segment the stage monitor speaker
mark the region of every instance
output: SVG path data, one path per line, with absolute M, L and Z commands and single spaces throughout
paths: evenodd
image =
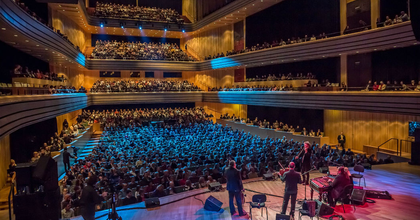
M 37 181 L 39 185 L 43 185 L 45 191 L 53 191 L 57 189 L 58 187 L 58 179 L 57 162 L 49 156 L 41 156 L 38 162 L 33 171 L 32 177 L 33 177 L 35 181 Z
M 351 196 L 351 200 L 357 203 L 358 204 L 364 205 L 366 201 L 366 191 L 362 189 L 353 189 Z
M 320 207 L 319 206 L 318 215 L 321 216 L 330 215 L 334 213 L 334 208 L 333 208 L 326 204 L 322 203 Z
M 410 4 L 410 18 L 413 31 L 417 41 L 420 41 L 420 1 L 416 0 L 411 0 L 409 4 Z
M 328 167 L 320 167 L 319 170 L 320 173 L 328 173 L 329 169 Z
M 222 187 L 220 183 L 221 182 L 212 182 L 211 184 L 210 182 L 208 189 L 212 191 L 218 191 L 222 189 Z
M 223 204 L 223 203 L 212 196 L 209 196 L 206 200 L 204 207 L 205 210 L 218 212 L 218 210 L 219 212 L 221 208 Z
M 178 186 L 174 188 L 174 192 L 177 193 L 184 192 L 186 190 L 185 186 Z
M 160 206 L 160 201 L 158 197 L 154 197 L 152 198 L 146 198 L 145 201 L 146 208 L 151 208 L 155 207 Z
M 266 180 L 273 180 L 273 176 L 270 172 L 269 174 L 263 174 L 263 179 Z
M 276 214 L 276 219 L 274 220 L 290 220 L 290 215 L 278 214 Z

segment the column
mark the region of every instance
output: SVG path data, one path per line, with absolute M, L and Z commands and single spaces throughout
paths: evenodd
M 340 0 L 340 30 L 341 34 L 342 34 L 347 25 L 347 0 Z
M 380 0 L 371 0 L 371 27 L 372 29 L 377 28 L 376 22 L 379 17 L 380 19 Z
M 342 54 L 340 57 L 340 80 L 339 84 L 340 83 L 344 82 L 347 86 L 348 85 L 347 74 L 347 54 Z

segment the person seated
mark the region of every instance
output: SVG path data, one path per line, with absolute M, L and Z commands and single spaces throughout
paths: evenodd
M 316 133 L 317 138 L 318 137 L 322 137 L 323 135 L 323 134 L 319 128 L 317 132 Z
M 311 129 L 309 133 L 309 136 L 314 137 L 315 137 L 315 132 Z
M 389 16 L 386 16 L 385 23 L 384 21 L 384 26 L 389 26 L 393 24 L 392 18 L 391 20 Z
M 420 91 L 420 81 L 419 81 L 415 89 L 413 90 L 417 91 Z
M 372 87 L 373 92 L 374 91 L 377 91 L 379 87 L 379 86 L 376 81 L 375 81 Z
M 380 81 L 380 85 L 378 87 L 378 91 L 386 91 L 386 83 L 385 85 L 383 81 Z
M 330 182 L 330 189 L 328 193 L 328 202 L 330 206 L 335 207 L 336 202 L 339 197 L 342 193 L 343 191 L 346 186 L 352 184 L 350 177 L 346 171 L 345 167 L 341 167 L 338 169 L 338 173 L 334 181 Z
M 167 195 L 165 191 L 164 186 L 161 184 L 153 191 L 152 196 L 153 197 L 163 197 Z
M 38 152 L 36 151 L 34 152 L 33 153 L 33 157 L 31 158 L 31 162 L 37 162 L 39 160 L 40 156 Z
M 372 87 L 372 82 L 370 79 L 365 87 L 365 89 L 361 91 L 369 91 Z
M 65 220 L 75 217 L 74 211 L 71 207 L 71 205 L 72 204 L 68 203 L 61 212 L 61 219 Z
M 399 14 L 401 14 L 400 18 L 402 22 L 405 22 L 410 20 L 407 14 L 403 11 L 401 11 L 401 13 Z
M 410 90 L 409 87 L 407 87 L 406 83 L 405 85 L 403 81 L 400 82 L 400 86 L 399 90 L 402 91 L 406 91 Z
M 302 129 L 301 135 L 307 136 L 308 134 L 308 132 L 305 127 Z
M 415 80 L 411 80 L 411 82 L 409 86 L 407 87 L 411 90 L 415 90 L 417 86 L 415 82 Z

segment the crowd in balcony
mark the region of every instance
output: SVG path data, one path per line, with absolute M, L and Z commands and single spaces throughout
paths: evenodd
M 228 51 L 224 54 L 223 52 L 205 57 L 205 60 L 208 60 L 223 57 L 250 52 L 255 51 L 276 47 L 288 45 L 297 44 L 305 42 L 314 41 L 322 39 L 327 39 L 327 34 L 323 33 L 318 36 L 313 35 L 309 37 L 308 35 L 303 36 L 305 37 L 299 38 L 301 37 L 296 37 L 288 38 L 286 41 L 282 39 L 278 40 L 273 40 L 271 44 L 265 41 L 262 45 L 258 44 L 254 46 L 250 47 L 246 47 L 245 49 L 239 50 L 234 50 Z
M 40 22 L 58 34 L 64 39 L 71 44 L 74 48 L 80 52 L 80 48 L 72 43 L 65 34 L 61 33 L 61 31 L 56 29 L 50 24 L 39 16 L 33 11 L 32 11 L 25 5 L 24 0 L 14 0 L 14 2 L 20 6 L 25 12 L 31 16 L 36 20 Z
M 148 80 L 142 79 L 144 80 L 127 80 L 115 81 L 99 80 L 93 84 L 90 90 L 92 92 L 153 92 L 178 91 L 201 91 L 199 87 L 187 81 L 178 80 L 180 81 L 172 80 Z
M 108 3 L 96 2 L 95 12 L 94 15 L 98 17 L 103 17 L 123 19 L 131 19 L 147 21 L 151 21 L 172 23 L 183 24 L 185 20 L 181 16 L 176 10 L 168 8 L 164 9 L 165 8 L 150 7 L 130 5 L 117 4 L 113 3 Z
M 34 151 L 32 157 L 30 161 L 33 162 L 37 162 L 41 156 L 51 156 L 51 152 L 55 151 L 59 151 L 65 148 L 69 144 L 74 141 L 76 137 L 80 135 L 85 129 L 87 125 L 86 123 L 82 123 L 81 119 L 71 125 L 69 123 L 66 118 L 63 122 L 63 125 L 62 130 L 60 133 L 56 132 L 55 133 L 49 140 L 45 140 L 45 142 L 42 147 L 39 148 L 39 151 Z
M 194 59 L 180 49 L 178 45 L 174 43 L 156 43 L 148 42 L 150 43 L 132 42 L 127 42 L 107 41 L 97 40 L 93 51 L 90 58 L 95 59 L 119 59 L 142 60 L 155 60 L 178 61 L 194 61 Z
M 104 122 L 106 125 L 98 146 L 94 147 L 91 154 L 82 159 L 78 159 L 66 174 L 62 182 L 61 191 L 63 197 L 62 206 L 63 211 L 66 207 L 73 209 L 80 206 L 80 194 L 88 179 L 97 178 L 93 184 L 98 193 L 103 195 L 106 202 L 101 204 L 101 209 L 108 209 L 112 198 L 111 191 L 115 191 L 117 195 L 116 202 L 117 206 L 141 202 L 150 197 L 162 197 L 186 191 L 209 187 L 210 183 L 217 181 L 223 183 L 227 182 L 224 176 L 225 170 L 229 168 L 229 162 L 234 159 L 243 179 L 257 178 L 270 173 L 277 177 L 278 161 L 286 165 L 291 161 L 295 162 L 299 171 L 301 158 L 296 158 L 303 144 L 286 138 L 262 138 L 218 124 L 214 124 L 202 108 L 183 109 L 179 108 L 169 109 L 109 110 L 99 115 L 94 112 L 84 112 L 82 117 L 86 120 Z M 368 162 L 377 163 L 375 156 L 357 155 L 350 150 L 341 151 L 336 148 L 326 145 L 321 146 L 309 143 L 313 152 L 312 160 L 315 167 L 322 167 L 336 165 L 350 166 Z M 143 124 L 144 120 L 148 122 L 153 119 L 165 121 L 172 119 L 175 123 L 171 125 L 164 122 L 157 124 Z
M 15 65 L 15 67 L 12 71 L 12 76 L 15 77 L 21 77 L 32 78 L 50 80 L 55 81 L 59 81 L 63 82 L 67 80 L 65 79 L 63 75 L 59 76 L 56 73 L 52 72 L 51 73 L 47 72 L 43 72 L 38 69 L 36 70 L 30 70 L 29 67 L 22 67 L 22 66 L 18 64 L 19 65 Z
M 384 81 L 379 81 L 379 83 L 375 80 L 372 84 L 372 81 L 369 81 L 363 91 L 420 91 L 420 81 L 416 82 L 415 80 L 411 80 L 410 84 L 405 84 L 404 81 L 400 81 L 399 84 L 397 80 L 394 80 L 392 84 L 390 80 L 389 80 L 384 83 Z
M 290 72 L 291 73 L 285 74 L 281 74 L 281 73 L 277 76 L 274 74 L 262 75 L 260 78 L 257 74 L 255 78 L 247 78 L 246 80 L 247 82 L 262 81 L 269 81 L 288 80 L 297 80 L 312 79 L 316 79 L 316 76 L 310 72 L 306 73 L 308 74 L 298 73 L 295 75 Z

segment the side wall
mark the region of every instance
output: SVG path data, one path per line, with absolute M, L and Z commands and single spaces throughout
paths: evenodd
M 420 116 L 399 115 L 395 114 L 374 113 L 354 111 L 328 110 L 324 110 L 324 127 L 326 136 L 329 136 L 331 143 L 337 143 L 336 138 L 342 130 L 345 136 L 346 134 L 346 148 L 348 147 L 357 150 L 363 151 L 363 145 L 370 145 L 377 146 L 385 142 L 390 138 L 396 138 L 405 140 L 409 139 L 408 134 L 408 125 L 409 121 L 420 121 Z M 396 150 L 396 141 L 390 141 L 382 147 Z
M 7 181 L 7 170 L 11 159 L 10 146 L 10 140 L 9 135 L 7 135 L 0 139 L 0 190 L 4 186 Z
M 202 59 L 210 55 L 212 56 L 218 53 L 222 52 L 226 55 L 226 51 L 230 51 L 234 49 L 233 30 L 233 24 L 228 25 L 197 33 L 181 39 L 181 48 L 185 48 L 186 43 L 188 47 L 188 52 L 198 55 Z
M 209 87 L 211 88 L 215 87 L 219 87 L 232 86 L 234 83 L 234 69 L 226 69 L 222 70 L 212 70 L 208 71 L 192 72 L 183 72 L 183 79 L 195 84 L 196 85 L 202 89 L 203 91 L 207 91 Z
M 217 118 L 218 120 L 222 114 L 226 114 L 227 113 L 230 115 L 236 114 L 234 115 L 239 116 L 242 118 L 247 118 L 247 105 L 237 104 L 227 104 L 219 103 L 201 102 L 197 102 L 195 103 L 196 107 L 202 107 L 205 109 L 206 113 L 214 115 L 213 120 L 215 123 Z
M 80 48 L 81 51 L 84 52 L 85 48 L 90 46 L 91 42 L 90 34 L 88 34 L 78 25 L 69 18 L 61 13 L 58 13 L 57 11 L 50 8 L 52 19 L 52 24 L 55 29 L 60 30 L 61 33 L 65 34 L 72 43 Z
M 78 110 L 62 115 L 56 117 L 57 123 L 57 132 L 60 133 L 62 131 L 63 127 L 63 123 L 66 118 L 68 123 L 69 123 L 69 127 L 76 123 L 76 120 L 79 114 L 80 115 L 82 112 L 81 108 L 80 110 Z

